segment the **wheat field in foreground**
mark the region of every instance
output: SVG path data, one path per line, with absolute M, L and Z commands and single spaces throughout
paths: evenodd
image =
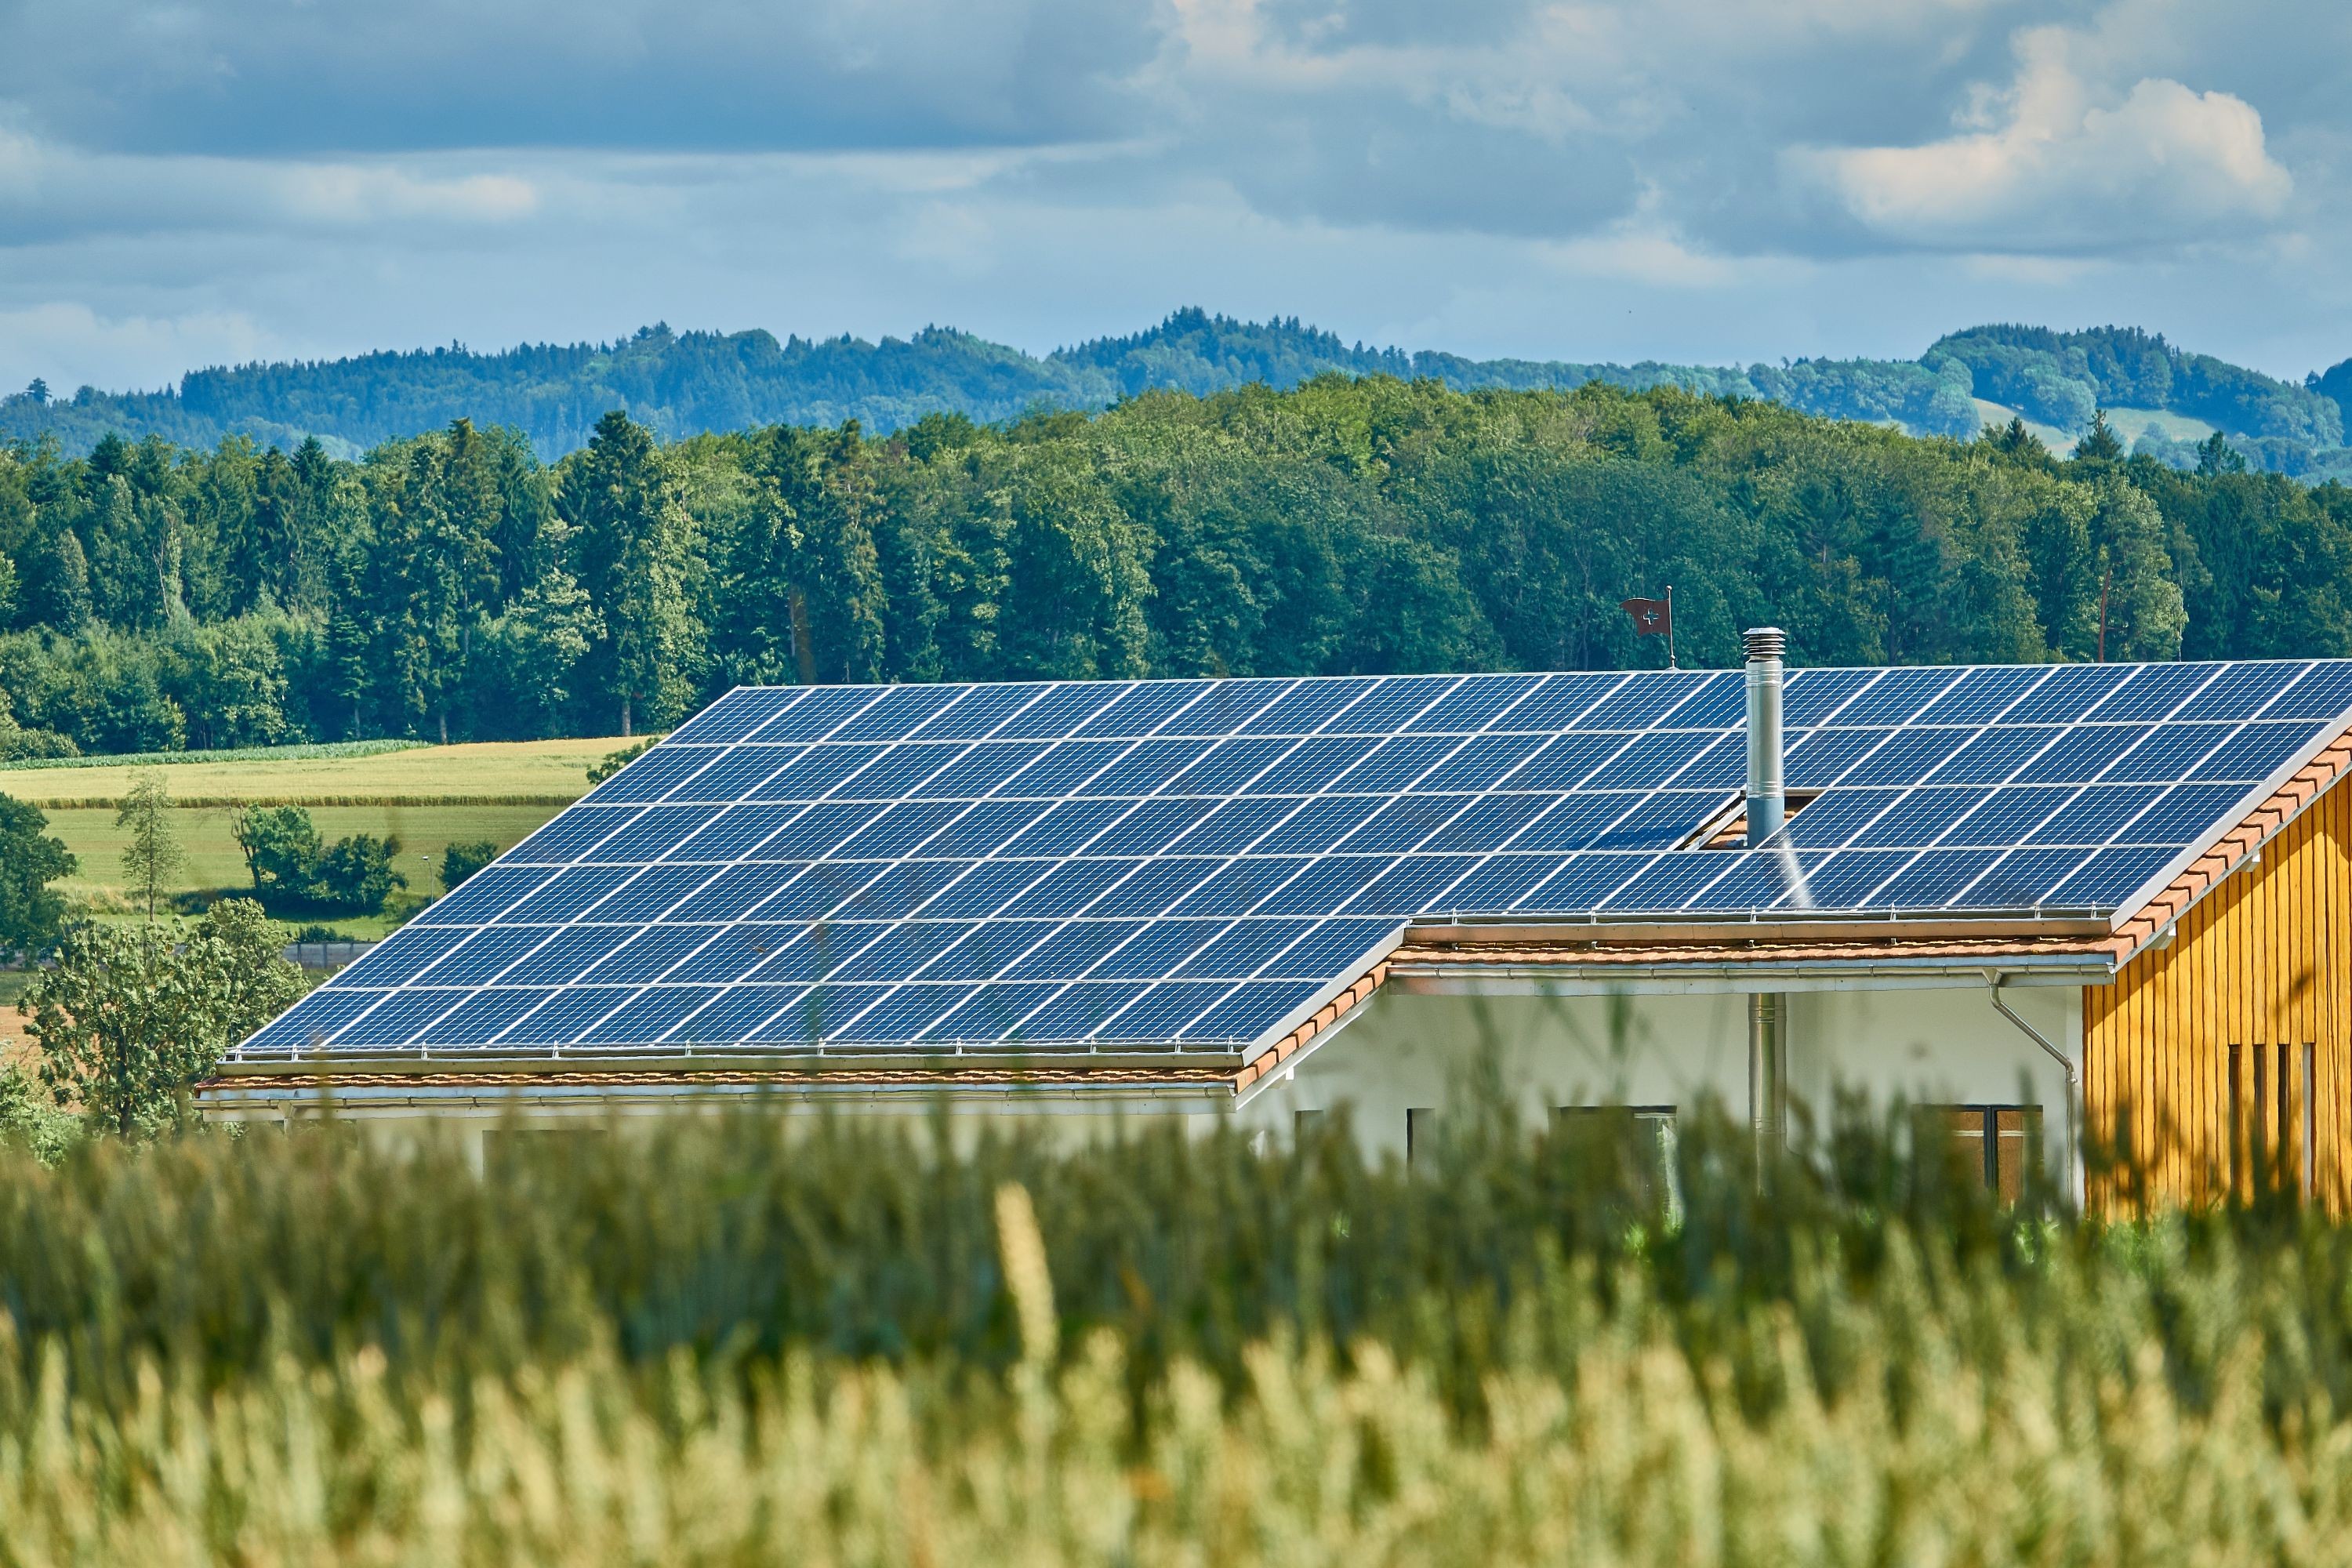
M 1717 1121 L 1682 1141 L 1678 1211 L 1663 1210 L 1609 1148 L 1467 1131 L 1420 1168 L 1367 1164 L 1336 1134 L 1288 1150 L 1139 1130 L 1077 1152 L 747 1118 L 637 1134 L 504 1140 L 478 1175 L 450 1148 L 379 1150 L 344 1134 L 201 1136 L 141 1152 L 89 1145 L 53 1171 L 14 1160 L 0 1173 L 0 1563 L 2338 1563 L 2352 1519 L 2352 1246 L 2335 1222 L 2271 1203 L 2105 1226 L 1992 1204 L 1949 1171 L 1915 1164 L 1887 1129 L 1847 1124 L 1758 1188 L 1736 1132 Z

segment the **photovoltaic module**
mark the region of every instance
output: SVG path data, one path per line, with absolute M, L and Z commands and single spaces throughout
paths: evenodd
M 248 1039 L 231 1058 L 815 1048 L 841 1052 L 1236 1049 L 1289 1026 L 1414 920 L 1650 915 L 1686 920 L 1796 911 L 2109 914 L 2162 882 L 2341 729 L 2352 710 L 2352 661 L 1800 669 L 1786 685 L 1787 783 L 1800 806 L 1772 846 L 1717 848 L 1745 773 L 1743 675 L 1707 671 L 737 689 Z

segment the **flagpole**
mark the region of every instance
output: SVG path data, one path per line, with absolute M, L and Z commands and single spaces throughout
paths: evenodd
M 1667 623 L 1667 633 L 1669 643 L 1669 670 L 1678 669 L 1675 648 L 1675 637 L 1672 605 L 1673 584 L 1669 584 L 1666 588 Z

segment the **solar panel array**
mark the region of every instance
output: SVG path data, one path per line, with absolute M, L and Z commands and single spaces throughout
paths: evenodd
M 2223 825 L 2352 710 L 2352 661 L 1801 670 L 1786 691 L 1789 787 L 1817 792 L 1765 850 L 1693 847 L 1737 803 L 1745 771 L 1744 678 L 1734 671 L 751 689 L 731 692 L 245 1043 L 247 1059 L 317 1048 L 360 1055 L 816 1046 L 829 1052 L 1085 1047 L 1235 1049 L 1314 1005 L 1412 917 L 2115 909 Z

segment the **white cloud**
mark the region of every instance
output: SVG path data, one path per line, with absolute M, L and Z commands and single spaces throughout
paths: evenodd
M 1933 249 L 2028 254 L 2173 248 L 2265 226 L 2284 214 L 2293 192 L 2293 176 L 2269 154 L 2259 111 L 2241 98 L 2220 91 L 2197 91 L 2175 79 L 2144 77 L 2121 92 L 2105 90 L 2076 70 L 2063 30 L 2044 28 L 2019 36 L 2017 75 L 2005 90 L 1979 86 L 1960 117 L 1961 133 L 1923 145 L 1794 150 L 1790 160 L 1801 177 L 1818 182 L 1870 233 L 1896 244 Z
M 94 384 L 108 390 L 159 387 L 176 380 L 181 370 L 197 365 L 244 363 L 284 353 L 286 346 L 246 312 L 203 310 L 174 317 L 138 315 L 108 318 L 79 303 L 59 301 L 0 311 L 0 374 L 7 374 L 10 392 L 38 375 L 51 380 L 53 395 L 68 395 L 79 384 Z

